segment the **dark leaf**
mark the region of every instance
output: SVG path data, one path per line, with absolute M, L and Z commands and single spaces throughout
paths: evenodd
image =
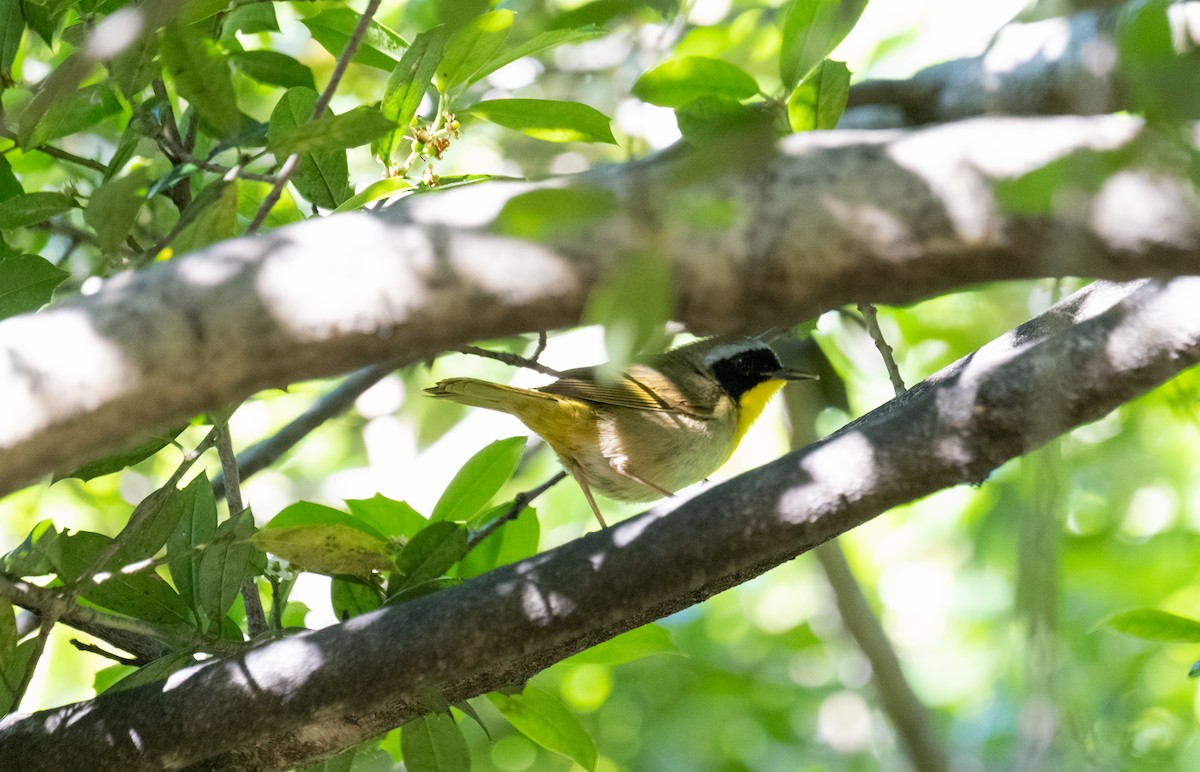
M 315 83 L 311 70 L 292 57 L 275 51 L 265 50 L 235 51 L 230 53 L 230 60 L 233 66 L 248 76 L 260 82 L 285 88 L 303 87 L 315 90 Z
M 177 90 L 195 109 L 203 124 L 219 137 L 234 135 L 242 129 L 242 117 L 238 109 L 228 61 L 216 42 L 176 23 L 164 30 L 160 42 L 160 51 L 164 65 L 174 78 Z
M 36 310 L 51 300 L 54 288 L 70 275 L 37 255 L 0 256 L 0 319 Z
M 49 192 L 35 192 L 14 196 L 6 200 L 0 210 L 0 230 L 35 225 L 78 206 L 74 199 L 61 193 Z

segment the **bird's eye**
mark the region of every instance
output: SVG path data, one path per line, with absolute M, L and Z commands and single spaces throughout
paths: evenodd
M 749 375 L 752 371 L 752 363 L 750 357 L 742 355 L 735 358 L 733 363 L 736 369 L 742 374 Z

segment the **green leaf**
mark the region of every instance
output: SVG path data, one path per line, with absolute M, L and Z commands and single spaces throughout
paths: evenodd
M 355 195 L 350 197 L 335 209 L 334 213 L 359 210 L 368 204 L 381 199 L 389 198 L 398 193 L 413 188 L 412 183 L 400 177 L 389 177 L 372 183 Z
M 642 659 L 655 654 L 680 654 L 679 650 L 673 643 L 666 628 L 656 624 L 647 624 L 629 631 L 569 657 L 567 661 L 576 664 L 589 664 L 618 665 Z
M 389 594 L 394 594 L 444 576 L 454 564 L 466 554 L 468 547 L 468 535 L 466 527 L 457 523 L 440 522 L 432 523 L 415 535 L 396 558 L 396 568 L 401 580 L 396 586 L 388 586 Z
M 1101 623 L 1118 632 L 1146 640 L 1170 643 L 1200 643 L 1200 621 L 1153 609 L 1137 609 L 1111 615 Z
M 405 502 L 393 500 L 377 493 L 372 499 L 354 500 L 344 500 L 352 516 L 363 521 L 380 534 L 392 538 L 401 537 L 410 538 L 427 526 L 429 521 Z
M 767 110 L 745 105 L 733 98 L 712 95 L 697 98 L 675 110 L 677 123 L 684 140 L 695 146 L 722 146 L 742 149 L 763 144 L 769 146 L 774 138 L 773 119 Z
M 237 197 L 237 185 L 224 179 L 216 179 L 196 196 L 180 218 L 188 223 L 179 231 L 169 247 L 174 254 L 182 254 L 196 250 L 213 243 L 232 238 L 236 235 Z
M 612 191 L 591 187 L 537 189 L 515 196 L 507 201 L 494 222 L 493 227 L 497 232 L 521 238 L 545 242 L 558 237 L 575 235 L 582 229 L 595 225 L 613 215 L 618 209 L 616 196 Z
M 545 31 L 515 47 L 502 50 L 471 76 L 467 82 L 474 82 L 519 59 L 539 53 L 564 44 L 578 43 L 604 36 L 608 32 L 597 27 L 591 26 L 579 29 L 561 29 Z
M 503 525 L 495 532 L 468 552 L 459 563 L 457 573 L 462 579 L 469 579 L 501 566 L 513 563 L 536 554 L 540 538 L 540 525 L 534 508 L 526 507 L 515 519 Z M 512 506 L 510 501 L 494 508 L 494 516 L 501 516 Z M 480 517 L 481 525 L 492 519 Z
M 239 593 L 244 579 L 253 574 L 252 565 L 255 549 L 250 540 L 255 530 L 252 513 L 248 508 L 221 523 L 215 531 L 211 544 L 202 550 L 197 577 L 197 587 L 201 608 L 209 620 L 224 620 Z
M 199 616 L 203 607 L 199 583 L 199 577 L 202 555 L 198 548 L 211 543 L 217 527 L 217 508 L 211 484 L 208 479 L 203 471 L 181 490 L 182 515 L 167 542 L 168 567 L 173 582 L 178 591 L 192 609 L 197 612 L 197 618 L 203 628 L 209 621 Z
M 324 151 L 337 151 L 366 144 L 396 128 L 395 124 L 384 116 L 374 107 L 360 106 L 340 115 L 329 114 L 317 120 L 280 130 L 269 137 L 268 149 L 277 155 L 284 156 L 294 153 L 303 154 Z
M 223 36 L 238 31 L 248 34 L 252 34 L 264 32 L 279 32 L 280 30 L 274 7 L 272 3 L 250 3 L 234 7 L 225 17 L 222 26 Z
M 252 180 L 237 180 L 237 215 L 247 223 L 253 219 L 273 186 L 269 183 Z M 289 189 L 285 188 L 264 221 L 264 227 L 271 229 L 304 220 L 306 216 L 298 209 L 295 199 Z
M 380 108 L 383 115 L 394 124 L 395 128 L 380 141 L 372 145 L 372 152 L 389 167 L 393 164 L 394 156 L 403 143 L 403 135 L 408 129 L 431 82 L 442 56 L 448 32 L 444 27 L 437 27 L 419 34 L 390 75 Z
M 68 98 L 54 103 L 34 128 L 26 142 L 31 147 L 90 128 L 103 119 L 120 112 L 122 108 L 112 89 L 102 84 L 94 84 L 79 89 Z
M 792 93 L 788 101 L 788 112 L 789 124 L 794 132 L 834 129 L 847 104 L 851 73 L 844 63 L 832 60 L 825 60 L 812 71 Z
M 173 76 L 177 90 L 195 109 L 203 124 L 220 137 L 237 134 L 242 126 L 242 117 L 238 109 L 228 61 L 214 41 L 199 34 L 197 29 L 190 29 L 173 24 L 164 30 L 160 40 L 160 52 L 164 66 Z
M 356 528 L 344 525 L 312 525 L 287 528 L 262 529 L 253 535 L 253 543 L 260 548 L 289 561 L 295 569 L 330 575 L 342 574 L 354 576 L 366 576 L 375 571 L 391 568 L 390 549 L 388 544 Z
M 0 230 L 28 226 L 38 224 L 78 206 L 74 199 L 61 193 L 49 192 L 34 192 L 14 196 L 6 200 L 0 210 Z
M 509 695 L 493 692 L 488 697 L 514 728 L 541 747 L 571 759 L 587 770 L 594 770 L 596 763 L 596 751 L 594 743 L 578 718 L 561 701 L 544 691 L 532 686 L 526 686 L 520 695 Z
M 0 154 L 0 202 L 6 201 L 10 199 L 23 194 L 24 190 L 20 183 L 17 179 L 6 156 Z
M 1017 178 L 997 180 L 994 184 L 994 195 L 999 206 L 1009 212 L 1028 215 L 1048 215 L 1055 211 L 1056 204 L 1065 198 L 1070 201 L 1070 194 L 1078 192 L 1089 194 L 1097 192 L 1108 179 L 1123 168 L 1130 159 L 1130 150 L 1125 148 L 1109 151 L 1099 151 L 1085 148 L 1070 153 Z
M 95 230 L 101 249 L 110 254 L 116 252 L 131 232 L 148 192 L 148 176 L 146 167 L 137 167 L 125 176 L 108 180 L 94 191 L 84 212 L 84 221 Z
M 669 107 L 678 107 L 703 96 L 716 96 L 739 100 L 755 96 L 760 91 L 754 78 L 737 66 L 722 60 L 697 56 L 687 56 L 668 60 L 642 75 L 634 84 L 632 90 L 633 95 L 652 104 Z
M 368 584 L 343 577 L 334 577 L 331 584 L 331 602 L 335 616 L 340 621 L 372 611 L 382 606 L 382 599 L 378 591 Z
M 28 666 L 36 647 L 36 640 L 32 638 L 17 646 L 8 656 L 0 658 L 0 710 L 5 714 L 18 708 L 16 701 L 16 690 Z
M 51 9 L 30 0 L 25 0 L 21 4 L 26 26 L 37 34 L 49 48 L 55 47 L 59 25 L 66 10 L 65 8 L 57 8 Z M 0 20 L 4 17 L 6 13 L 0 12 Z
M 108 686 L 107 691 L 116 692 L 162 680 L 185 667 L 196 663 L 191 651 L 181 651 L 166 655 L 117 679 Z
M 1150 122 L 1174 124 L 1200 119 L 1200 96 L 1192 85 L 1200 76 L 1200 52 L 1193 41 L 1176 48 L 1172 33 L 1168 10 L 1175 4 L 1172 0 L 1139 0 L 1123 4 L 1118 19 L 1116 33 L 1121 74 L 1126 82 L 1131 100 Z
M 338 7 L 323 10 L 316 15 L 301 21 L 308 29 L 313 38 L 333 56 L 337 57 L 345 50 L 361 16 L 350 8 Z M 353 62 L 388 71 L 392 69 L 406 47 L 404 40 L 395 31 L 372 19 L 361 44 L 352 59 Z
M 575 102 L 529 99 L 499 99 L 481 101 L 469 108 L 470 114 L 504 127 L 514 129 L 534 138 L 554 142 L 565 142 L 578 141 L 617 144 L 611 132 L 608 118 L 590 106 Z
M 433 509 L 430 520 L 434 522 L 453 520 L 465 522 L 474 517 L 499 491 L 515 471 L 521 459 L 526 442 L 526 437 L 513 437 L 493 442 L 478 452 L 465 463 L 446 488 Z
M 51 299 L 54 288 L 70 275 L 37 255 L 0 256 L 0 319 L 37 310 Z
M 184 599 L 159 576 L 151 571 L 130 574 L 114 573 L 99 584 L 89 583 L 83 588 L 82 597 L 110 610 L 148 621 L 171 625 L 190 625 L 192 619 Z M 60 537 L 60 555 L 54 567 L 57 574 L 65 582 L 72 582 L 94 563 L 104 549 L 112 542 L 112 538 L 96 533 L 83 531 Z M 111 570 L 121 568 L 124 564 L 119 553 L 105 568 Z
M 464 772 L 470 769 L 470 754 L 464 737 L 453 717 L 442 714 L 432 713 L 404 724 L 401 729 L 401 747 L 405 768 L 410 772 Z
M 350 197 L 348 164 L 344 150 L 331 150 L 302 155 L 296 172 L 292 178 L 292 183 L 305 198 L 322 208 L 333 209 Z M 273 142 L 275 137 L 312 123 L 318 96 L 315 91 L 305 88 L 294 88 L 288 90 L 281 98 L 272 112 L 268 129 L 268 142 Z M 327 108 L 323 117 L 332 115 L 332 111 Z
M 606 347 L 609 358 L 608 367 L 615 373 L 622 369 L 635 356 L 661 341 L 665 323 L 670 318 L 673 307 L 669 267 L 661 254 L 645 252 L 626 255 L 610 267 L 590 296 L 585 307 L 584 317 L 587 323 L 604 325 Z
M 436 74 L 439 91 L 444 93 L 461 84 L 469 82 L 475 73 L 480 70 L 500 51 L 510 32 L 515 14 L 509 10 L 500 9 L 477 16 L 451 34 L 446 42 L 443 57 Z
M 260 82 L 285 88 L 303 87 L 315 90 L 315 83 L 311 69 L 286 54 L 268 50 L 254 50 L 250 51 L 234 51 L 229 54 L 230 60 L 234 67 L 249 77 Z
M 86 481 L 122 470 L 149 458 L 174 441 L 187 425 L 183 424 L 147 437 L 119 453 L 88 463 L 66 474 L 56 475 L 54 480 L 73 478 Z
M 783 12 L 782 39 L 779 57 L 779 69 L 784 88 L 790 91 L 837 47 L 857 22 L 869 0 L 791 0 Z
M 259 547 L 288 560 L 298 569 L 333 575 L 338 574 L 365 576 L 376 570 L 382 570 L 392 567 L 390 542 L 370 524 L 338 510 L 309 502 L 298 502 L 283 510 L 253 536 L 253 541 Z
M 0 562 L 0 568 L 5 573 L 16 576 L 35 576 L 53 573 L 53 566 L 61 561 L 61 546 L 59 540 L 63 535 L 56 531 L 51 520 L 47 519 L 36 524 L 22 543 L 5 555 Z
M 355 516 L 327 506 L 305 501 L 300 501 L 288 506 L 282 510 L 265 525 L 263 529 L 280 529 L 316 525 L 332 525 L 343 526 L 358 530 L 379 541 L 387 541 L 385 533 L 377 528 L 371 520 Z
M 13 80 L 12 66 L 19 48 L 25 27 L 25 23 L 20 0 L 0 0 L 0 82 L 9 82 Z
M 139 503 L 130 516 L 129 522 L 145 518 L 138 527 L 122 537 L 123 543 L 113 559 L 114 567 L 120 567 L 153 557 L 167 542 L 176 529 L 184 513 L 184 497 L 181 491 L 175 488 L 153 492 Z M 123 531 L 130 530 L 128 522 Z

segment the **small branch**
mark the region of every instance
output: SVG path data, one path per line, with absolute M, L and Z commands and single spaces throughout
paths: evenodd
M 95 171 L 103 173 L 107 171 L 107 167 L 104 163 L 77 155 L 50 145 L 40 145 L 30 149 L 55 159 L 70 163 Z M 0 137 L 17 142 L 17 135 L 5 127 L 0 127 Z
M 893 350 L 884 337 L 878 322 L 877 310 L 873 304 L 867 303 L 858 303 L 857 307 L 865 322 L 867 330 L 883 360 L 894 389 L 895 395 L 899 396 L 905 393 L 906 388 L 893 355 Z
M 225 482 L 224 491 L 230 518 L 245 511 L 240 489 L 240 481 L 237 462 L 234 452 L 227 417 L 221 420 L 214 428 L 218 435 L 216 443 Z M 252 639 L 267 631 L 267 626 L 256 579 L 248 576 L 243 582 L 241 590 L 245 607 L 248 632 Z
M 135 658 L 125 657 L 110 651 L 99 646 L 81 641 L 77 639 L 71 639 L 70 642 L 72 646 L 81 651 L 95 654 L 114 661 L 119 664 L 127 665 L 137 667 L 146 664 Z
M 515 496 L 512 504 L 506 512 L 489 522 L 480 529 L 469 534 L 468 551 L 472 550 L 506 523 L 517 518 L 530 503 L 566 477 L 567 471 L 560 471 L 545 482 L 533 489 L 519 493 Z
M 460 353 L 487 358 L 502 362 L 511 366 L 524 368 L 555 377 L 559 378 L 564 377 L 562 373 L 539 363 L 535 358 L 530 358 L 515 354 L 493 351 L 475 346 L 467 345 L 454 350 Z M 540 355 L 540 350 L 536 353 Z
M 370 0 L 341 54 L 338 58 L 329 82 L 315 105 L 312 120 L 318 120 L 329 105 L 336 90 L 352 58 L 359 48 L 372 20 L 380 5 L 382 0 Z M 288 156 L 275 177 L 273 186 L 246 231 L 247 235 L 257 232 L 282 194 L 284 188 L 299 165 L 299 154 L 293 154 Z
M 396 369 L 397 365 L 393 363 L 385 363 L 361 369 L 347 377 L 337 386 L 319 399 L 308 409 L 272 436 L 261 441 L 243 453 L 236 461 L 240 479 L 246 479 L 272 464 L 301 440 L 328 420 L 345 412 L 362 393 Z M 223 475 L 213 480 L 214 495 L 224 498 L 225 480 Z

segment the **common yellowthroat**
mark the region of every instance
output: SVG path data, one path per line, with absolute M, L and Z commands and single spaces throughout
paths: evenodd
M 601 368 L 582 368 L 565 371 L 558 381 L 531 390 L 469 378 L 450 378 L 424 391 L 431 396 L 512 414 L 551 446 L 582 489 L 601 527 L 607 526 L 593 497 L 593 490 L 616 500 L 642 502 L 664 497 L 701 480 L 725 463 L 770 399 L 788 380 L 815 379 L 816 375 L 784 369 L 774 351 L 761 340 L 745 337 L 713 337 L 696 341 L 630 365 L 618 378 L 606 378 Z

